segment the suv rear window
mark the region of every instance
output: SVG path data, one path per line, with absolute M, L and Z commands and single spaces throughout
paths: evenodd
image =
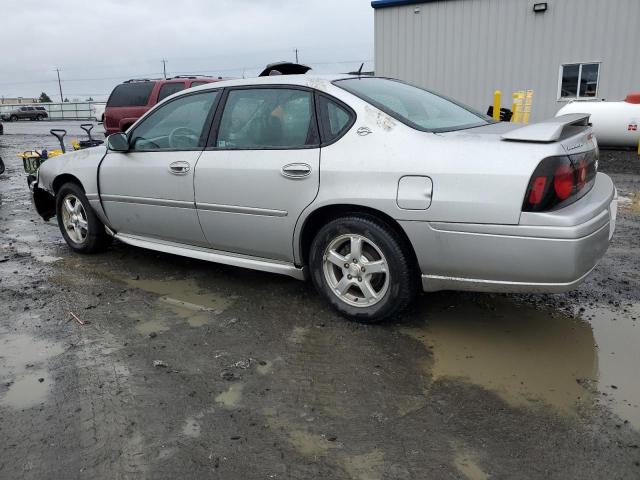
M 111 94 L 107 103 L 107 107 L 141 106 L 147 105 L 150 94 L 155 84 L 154 82 L 137 82 L 135 83 L 126 83 L 118 85 Z
M 184 82 L 176 82 L 172 83 L 167 83 L 161 86 L 160 90 L 158 94 L 158 102 L 169 96 L 182 90 L 185 88 Z
M 388 114 L 392 117 L 413 128 L 424 131 L 435 132 L 442 132 L 458 130 L 489 124 L 491 119 L 483 115 L 444 97 L 435 94 L 423 89 L 396 80 L 375 78 L 354 78 L 334 81 L 334 84 L 357 96 Z

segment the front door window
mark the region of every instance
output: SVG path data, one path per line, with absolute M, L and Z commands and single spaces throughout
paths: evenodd
M 130 138 L 130 143 L 133 151 L 201 150 L 205 146 L 210 116 L 213 106 L 218 95 L 218 91 L 209 91 L 201 93 L 182 96 L 160 107 L 143 120 L 133 131 Z

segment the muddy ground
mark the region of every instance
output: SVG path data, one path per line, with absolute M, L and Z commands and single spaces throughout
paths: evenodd
M 0 179 L 0 478 L 55 478 L 386 479 L 592 479 L 640 479 L 640 163 L 635 153 L 602 151 L 600 169 L 612 175 L 622 197 L 616 235 L 605 258 L 584 285 L 568 295 L 526 296 L 453 293 L 424 294 L 405 317 L 379 326 L 362 326 L 341 319 L 318 298 L 311 285 L 283 277 L 160 254 L 116 243 L 106 253 L 92 256 L 73 255 L 65 244 L 54 221 L 45 224 L 32 209 L 17 152 L 35 146 L 56 146 L 46 133 L 52 124 L 24 122 L 5 124 L 5 135 L 0 138 L 0 151 L 8 170 Z M 76 122 L 65 125 L 75 135 L 81 133 Z M 86 324 L 69 321 L 71 311 Z

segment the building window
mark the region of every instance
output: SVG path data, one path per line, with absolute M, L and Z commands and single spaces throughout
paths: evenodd
M 560 82 L 558 98 L 563 99 L 588 98 L 596 98 L 598 91 L 599 71 L 600 63 L 580 63 L 578 64 L 570 64 L 562 65 L 560 69 Z

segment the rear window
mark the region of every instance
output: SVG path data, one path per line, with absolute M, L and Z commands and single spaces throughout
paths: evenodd
M 489 124 L 490 120 L 482 114 L 455 102 L 425 90 L 396 80 L 380 78 L 352 78 L 333 82 L 338 86 L 371 104 L 398 120 L 413 128 L 424 131 L 441 132 L 464 129 Z
M 112 92 L 107 103 L 107 107 L 141 106 L 147 105 L 150 94 L 155 84 L 154 82 L 137 82 L 135 83 L 125 83 L 117 86 Z
M 185 88 L 184 82 L 178 82 L 174 83 L 167 83 L 161 86 L 160 90 L 158 94 L 158 102 L 169 96 L 182 90 Z
M 200 86 L 211 82 L 203 81 L 194 81 L 191 83 L 191 87 L 193 87 Z

